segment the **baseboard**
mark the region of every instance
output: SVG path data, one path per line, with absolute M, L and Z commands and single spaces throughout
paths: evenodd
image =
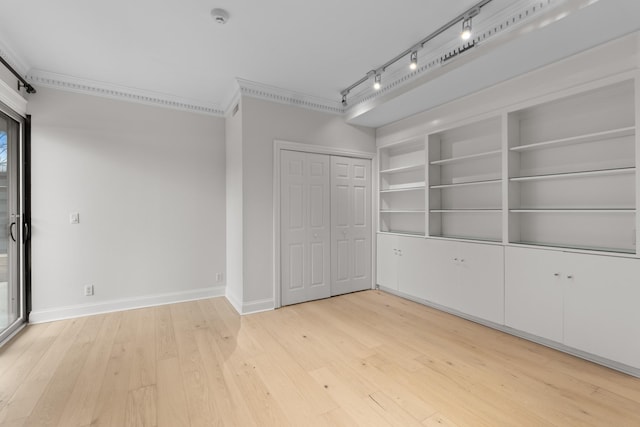
M 267 311 L 275 309 L 275 303 L 273 298 L 268 299 L 245 302 L 240 301 L 236 296 L 231 294 L 232 293 L 227 292 L 226 297 L 229 302 L 240 315 L 244 315 Z
M 270 299 L 257 300 L 253 301 L 245 302 L 242 305 L 242 313 L 243 315 L 256 313 L 265 311 L 269 311 L 274 309 L 275 305 L 274 299 L 270 298 Z
M 379 287 L 379 290 L 439 310 L 500 331 L 545 346 L 612 369 L 636 377 L 640 378 L 640 369 L 608 359 L 570 347 L 560 343 L 543 338 L 512 328 L 508 326 L 484 320 L 450 308 L 433 303 L 427 300 L 412 296 L 396 290 L 384 287 Z
M 120 311 L 162 305 L 196 300 L 222 296 L 225 296 L 225 286 L 218 286 L 179 292 L 169 293 L 106 301 L 93 304 L 85 304 L 32 311 L 29 316 L 29 323 L 40 323 L 79 317 Z

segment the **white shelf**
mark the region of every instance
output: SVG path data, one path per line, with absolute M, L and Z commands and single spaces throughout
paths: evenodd
M 391 189 L 380 190 L 380 194 L 389 193 L 405 192 L 412 191 L 416 191 L 420 190 L 424 191 L 425 187 L 425 186 L 424 182 L 423 184 L 418 186 L 418 185 L 410 187 L 390 188 Z
M 480 185 L 497 184 L 502 182 L 499 178 L 494 180 L 474 181 L 449 184 L 435 185 L 429 187 L 432 189 L 440 189 L 460 187 L 469 186 Z
M 435 210 L 430 210 L 431 213 L 500 213 L 503 211 L 500 209 L 433 209 Z
M 416 165 L 411 165 L 407 166 L 399 167 L 383 170 L 382 170 L 378 173 L 382 174 L 391 174 L 398 173 L 407 172 L 424 169 L 425 168 L 424 164 L 418 164 Z
M 516 177 L 510 178 L 510 181 L 515 182 L 541 180 L 558 179 L 578 177 L 599 176 L 608 176 L 635 173 L 636 169 L 635 167 L 629 167 L 625 168 L 621 168 L 601 170 L 588 171 L 572 172 L 551 174 Z
M 635 213 L 637 210 L 630 208 L 614 208 L 592 209 L 586 209 L 579 208 L 575 209 L 512 209 L 508 212 L 515 213 Z
M 476 154 L 455 157 L 433 161 L 429 163 L 432 165 L 442 165 L 456 163 L 461 162 L 483 158 L 497 156 L 501 155 L 501 150 L 495 150 Z
M 391 230 L 389 231 L 379 231 L 378 234 L 399 235 L 403 236 L 418 237 L 425 237 L 425 234 L 421 232 L 416 232 L 397 230 Z
M 542 248 L 565 249 L 580 251 L 611 253 L 635 254 L 636 253 L 635 249 L 621 248 L 614 248 L 594 246 L 564 244 L 557 244 L 541 242 L 519 241 L 509 242 L 509 246 L 533 246 Z
M 424 210 L 380 210 L 381 215 L 382 214 L 394 214 L 398 213 L 403 214 L 419 213 L 423 214 L 427 212 Z
M 515 152 L 542 149 L 561 146 L 568 145 L 592 142 L 635 135 L 635 127 L 632 126 L 605 131 L 559 139 L 523 145 L 510 148 L 510 150 Z
M 474 243 L 477 242 L 484 242 L 498 244 L 502 243 L 501 239 L 482 237 L 469 236 L 455 235 L 450 235 L 431 235 L 427 237 L 431 238 L 445 240 L 454 240 Z

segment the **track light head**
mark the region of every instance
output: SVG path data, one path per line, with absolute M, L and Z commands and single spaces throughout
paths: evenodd
M 465 41 L 470 39 L 472 34 L 472 24 L 471 22 L 472 18 L 470 17 L 462 21 L 463 22 L 462 27 L 462 31 L 460 35 L 461 39 Z
M 348 103 L 347 104 L 347 99 L 346 94 L 343 94 L 342 96 L 342 100 L 341 102 L 343 107 L 347 107 Z
M 376 90 L 380 90 L 381 88 L 381 72 L 376 72 L 374 79 L 374 81 L 373 88 Z
M 417 50 L 413 50 L 411 53 L 410 58 L 410 63 L 409 67 L 412 71 L 417 69 L 418 59 L 418 54 Z

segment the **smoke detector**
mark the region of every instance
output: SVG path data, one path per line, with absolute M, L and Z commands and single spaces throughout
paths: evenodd
M 211 10 L 211 14 L 216 23 L 220 24 L 224 24 L 228 21 L 229 17 L 229 13 L 226 10 L 222 9 L 216 8 Z

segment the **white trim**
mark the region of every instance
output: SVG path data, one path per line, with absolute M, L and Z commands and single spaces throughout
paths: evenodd
M 122 299 L 113 300 L 92 304 L 83 304 L 32 311 L 29 317 L 29 323 L 40 323 L 79 317 L 120 311 L 197 300 L 223 296 L 225 295 L 225 286 L 218 286 L 214 287 L 204 288 L 187 291 L 169 293 Z
M 27 100 L 23 98 L 21 94 L 12 88 L 5 82 L 2 80 L 0 80 L 0 101 L 6 105 L 16 113 L 23 117 L 27 116 L 26 115 L 27 107 Z
M 318 111 L 340 115 L 344 114 L 345 110 L 342 106 L 340 102 L 277 87 L 238 78 L 237 80 L 242 95 L 253 98 L 262 99 L 282 104 L 295 106 Z
M 274 308 L 281 308 L 281 303 L 280 238 L 280 151 L 285 150 L 365 159 L 372 161 L 371 162 L 372 181 L 371 190 L 372 209 L 371 214 L 371 256 L 372 260 L 371 267 L 371 289 L 374 289 L 376 281 L 375 272 L 376 259 L 377 199 L 374 195 L 377 194 L 377 184 L 372 177 L 377 176 L 377 154 L 375 153 L 341 149 L 311 144 L 307 144 L 274 139 L 273 164 L 273 228 L 274 232 L 273 239 L 273 260 L 274 270 L 273 282 Z
M 236 296 L 229 292 L 229 287 L 228 285 L 225 294 L 226 298 L 236 311 L 238 314 L 242 314 L 242 303 Z
M 273 310 L 275 307 L 274 300 L 270 298 L 268 299 L 258 300 L 246 302 L 242 302 L 233 295 L 227 292 L 226 297 L 230 304 L 231 304 L 238 314 L 242 315 L 253 314 L 255 313 Z
M 86 94 L 131 102 L 208 115 L 223 117 L 225 112 L 221 108 L 199 101 L 182 98 L 166 94 L 122 86 L 64 75 L 41 70 L 30 70 L 26 79 L 35 86 L 41 86 L 78 93 Z

